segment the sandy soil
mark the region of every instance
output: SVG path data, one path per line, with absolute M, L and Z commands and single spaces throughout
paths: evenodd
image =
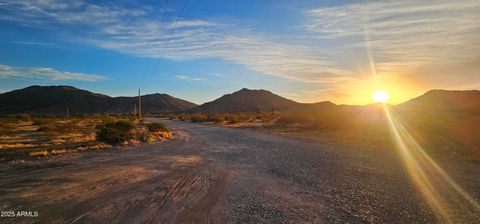
M 0 211 L 38 211 L 38 217 L 0 218 L 0 223 L 237 223 L 439 223 L 443 222 L 428 205 L 412 183 L 401 161 L 393 149 L 358 146 L 351 144 L 344 144 L 324 138 L 308 141 L 260 131 L 203 125 L 177 121 L 166 121 L 167 126 L 175 132 L 177 137 L 166 142 L 123 147 L 118 149 L 96 151 L 0 163 Z M 480 164 L 448 161 L 438 161 L 462 187 L 477 201 L 480 197 Z M 480 219 L 480 213 L 467 203 L 452 196 L 452 189 L 446 186 L 438 186 L 439 196 L 448 195 L 449 215 L 453 223 L 474 223 Z

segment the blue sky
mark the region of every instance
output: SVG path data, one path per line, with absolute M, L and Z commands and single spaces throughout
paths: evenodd
M 146 93 L 162 92 L 201 104 L 242 88 L 266 89 L 301 102 L 314 102 L 330 100 L 336 103 L 364 104 L 370 102 L 370 93 L 377 89 L 386 89 L 392 93 L 394 102 L 400 102 L 430 89 L 480 89 L 480 29 L 480 2 L 463 0 L 454 2 L 436 1 L 231 1 L 170 0 L 148 1 L 62 1 L 54 0 L 20 1 L 0 0 L 0 93 L 32 85 L 70 85 L 114 96 L 134 95 L 139 87 Z

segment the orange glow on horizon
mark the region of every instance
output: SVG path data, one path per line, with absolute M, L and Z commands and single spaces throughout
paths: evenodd
M 375 102 L 380 103 L 387 103 L 390 98 L 390 93 L 384 90 L 377 90 L 372 94 L 372 98 Z

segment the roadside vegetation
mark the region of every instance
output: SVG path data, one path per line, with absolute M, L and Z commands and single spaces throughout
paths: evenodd
M 242 113 L 236 114 L 232 113 L 214 114 L 203 114 L 199 113 L 191 114 L 170 114 L 166 116 L 170 119 L 185 121 L 189 121 L 195 123 L 211 123 L 223 125 L 237 125 L 247 123 L 256 123 L 260 122 L 267 123 L 274 121 L 276 119 L 278 119 L 279 115 L 275 114 L 259 112 L 260 113 Z
M 334 140 L 359 145 L 384 148 L 393 144 L 389 128 L 389 122 L 381 105 L 373 105 L 366 107 L 358 107 L 342 106 L 330 109 L 314 111 L 299 111 L 268 113 L 218 114 L 169 114 L 168 118 L 197 123 L 213 124 L 232 127 L 261 129 L 276 132 L 282 135 L 299 137 L 310 139 L 324 137 Z M 450 112 L 446 111 L 420 111 L 392 109 L 392 114 L 401 121 L 405 128 L 415 139 L 420 144 L 428 151 L 435 154 L 440 154 L 480 162 L 480 139 L 478 135 L 480 131 L 480 115 L 476 113 L 457 111 Z
M 114 145 L 118 145 L 133 144 L 141 142 L 152 142 L 163 141 L 172 137 L 172 134 L 163 123 L 139 123 L 138 119 L 130 117 L 108 116 L 87 116 L 59 117 L 32 117 L 27 114 L 21 114 L 13 116 L 0 117 L 0 160 L 8 159 L 16 157 L 45 155 L 54 154 L 61 154 L 69 152 L 78 152 L 86 150 L 94 150 L 110 148 Z
M 104 119 L 104 121 L 96 126 L 96 138 L 97 140 L 111 144 L 129 144 L 141 142 L 152 142 L 161 141 L 172 137 L 172 134 L 163 123 L 159 122 L 155 122 L 143 124 L 143 121 L 141 125 L 136 119 L 125 119 L 107 118 L 109 119 Z
M 110 121 L 102 123 L 103 124 L 96 125 L 96 139 L 110 144 L 117 144 L 129 141 L 134 139 L 135 135 L 135 125 L 132 121 L 121 119 L 118 120 Z
M 21 114 L 14 116 L 0 118 L 0 159 L 22 156 L 30 156 L 54 154 L 59 154 L 71 151 L 79 151 L 95 149 L 101 149 L 108 148 L 109 145 L 95 140 L 95 125 L 101 122 L 101 117 L 72 117 L 68 118 L 64 117 L 31 117 L 26 114 Z
M 147 124 L 148 131 L 153 132 L 165 132 L 169 131 L 164 123 L 158 122 L 154 122 Z

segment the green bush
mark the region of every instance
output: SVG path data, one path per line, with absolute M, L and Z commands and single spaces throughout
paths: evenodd
M 121 143 L 135 138 L 135 134 L 133 131 L 136 125 L 132 122 L 127 120 L 118 120 L 114 121 L 106 122 L 96 126 L 96 139 L 107 143 L 114 144 Z
M 168 131 L 168 130 L 164 123 L 158 122 L 155 122 L 147 124 L 148 131 L 152 132 L 167 131 Z

